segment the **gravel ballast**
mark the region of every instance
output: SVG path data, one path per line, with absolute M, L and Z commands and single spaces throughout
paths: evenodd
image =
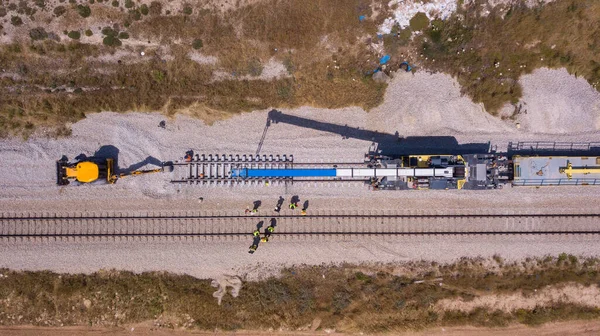
M 55 185 L 55 161 L 65 154 L 71 159 L 80 154 L 92 155 L 104 145 L 117 147 L 119 167 L 125 168 L 145 162 L 181 159 L 186 150 L 193 149 L 198 153 L 227 154 L 252 154 L 256 152 L 266 122 L 268 110 L 241 114 L 208 126 L 199 120 L 183 116 L 170 119 L 158 113 L 96 113 L 73 125 L 73 136 L 63 139 L 33 138 L 25 142 L 18 139 L 3 140 L 0 144 L 0 166 L 4 173 L 0 177 L 0 212 L 58 212 L 126 210 L 243 210 L 257 199 L 263 202 L 263 211 L 269 211 L 280 195 L 288 199 L 294 194 L 311 201 L 309 210 L 332 209 L 336 210 L 405 209 L 515 209 L 525 211 L 551 211 L 561 209 L 594 212 L 598 206 L 591 200 L 600 196 L 600 188 L 586 187 L 542 188 L 513 188 L 485 192 L 463 191 L 373 192 L 360 183 L 344 185 L 322 184 L 284 186 L 212 187 L 171 185 L 169 173 L 122 179 L 114 185 L 92 185 L 59 187 Z M 357 242 L 287 242 L 271 243 L 250 257 L 245 243 L 163 242 L 158 245 L 138 242 L 93 243 L 0 243 L 0 266 L 18 269 L 48 269 L 73 272 L 110 268 L 183 272 L 203 277 L 223 272 L 233 272 L 261 262 L 271 265 L 314 264 L 333 262 L 387 262 L 419 259 L 449 261 L 464 256 L 501 254 L 509 258 L 565 252 L 579 254 L 598 255 L 593 238 L 494 240 L 494 241 L 441 238 L 420 240 L 413 239 L 384 243 L 368 240 Z M 382 105 L 368 112 L 356 107 L 333 110 L 305 107 L 282 112 L 321 121 L 412 137 L 417 136 L 453 136 L 460 143 L 489 143 L 501 150 L 511 141 L 600 141 L 599 123 L 600 95 L 582 79 L 571 76 L 564 70 L 540 69 L 522 78 L 524 93 L 522 104 L 525 111 L 514 120 L 497 118 L 485 112 L 482 106 L 461 95 L 459 85 L 446 74 L 398 73 L 390 84 Z M 371 142 L 354 139 L 343 139 L 341 135 L 279 123 L 270 126 L 260 154 L 293 154 L 296 162 L 361 161 Z M 157 127 L 162 120 L 166 120 L 166 129 Z

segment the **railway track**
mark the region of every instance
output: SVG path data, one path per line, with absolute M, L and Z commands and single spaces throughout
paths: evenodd
M 267 182 L 274 184 L 291 184 L 299 182 L 305 183 L 310 182 L 364 182 L 368 180 L 364 178 L 339 178 L 323 177 L 319 178 L 301 177 L 257 178 L 243 178 L 230 176 L 231 170 L 247 168 L 252 169 L 280 169 L 303 168 L 342 167 L 363 167 L 365 162 L 295 162 L 293 155 L 253 155 L 195 154 L 186 161 L 176 161 L 172 163 L 173 168 L 171 183 L 197 185 L 212 185 L 263 184 Z
M 106 213 L 86 213 L 54 214 L 48 213 L 0 214 L 0 241 L 41 239 L 62 240 L 151 239 L 245 240 L 251 241 L 251 233 L 258 225 L 262 231 L 270 225 L 275 225 L 274 238 L 288 241 L 313 239 L 336 240 L 356 239 L 362 237 L 431 236 L 536 235 L 600 235 L 600 213 L 559 213 L 553 214 L 525 213 L 432 213 L 397 211 L 311 211 L 311 215 L 303 216 L 291 211 L 283 211 L 279 214 L 260 214 L 251 216 L 238 213 L 216 212 Z

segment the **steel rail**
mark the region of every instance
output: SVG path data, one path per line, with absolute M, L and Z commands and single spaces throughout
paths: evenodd
M 316 213 L 303 216 L 287 209 L 278 214 L 270 215 L 261 213 L 254 215 L 209 212 L 183 213 L 170 212 L 157 214 L 150 212 L 133 214 L 113 212 L 100 213 L 52 214 L 48 213 L 0 214 L 0 241 L 9 241 L 21 239 L 102 239 L 138 238 L 197 239 L 251 239 L 252 230 L 265 229 L 266 225 L 277 226 L 274 235 L 284 240 L 325 239 L 332 237 L 348 237 L 441 236 L 496 236 L 591 235 L 595 237 L 600 234 L 600 213 L 494 213 L 471 213 L 421 214 L 384 211 L 357 211 L 338 213 L 332 211 L 312 210 Z
M 565 218 L 600 218 L 600 213 L 566 213 L 538 214 L 515 213 L 511 214 L 316 214 L 309 214 L 305 215 L 295 214 L 278 214 L 268 215 L 262 214 L 248 215 L 244 214 L 234 215 L 171 215 L 166 216 L 150 214 L 141 215 L 97 215 L 63 216 L 59 215 L 41 216 L 5 216 L 0 213 L 0 223 L 9 220 L 75 220 L 112 219 L 116 220 L 135 219 L 162 219 L 169 220 L 192 219 L 228 219 L 245 218 L 250 219 L 254 218 L 259 219 L 279 218 L 277 219 L 290 218 L 338 218 L 342 219 L 349 218 L 397 218 L 424 219 L 465 218 Z
M 318 236 L 322 235 L 333 236 L 464 236 L 472 235 L 477 236 L 491 235 L 489 236 L 516 235 L 533 235 L 537 236 L 544 235 L 600 235 L 600 230 L 579 230 L 577 231 L 462 231 L 458 232 L 436 231 L 431 232 L 427 231 L 421 232 L 378 232 L 372 231 L 364 232 L 360 231 L 352 232 L 293 232 L 277 233 L 273 234 L 274 237 L 281 236 Z M 112 237 L 116 238 L 137 237 L 209 237 L 240 236 L 252 237 L 251 233 L 244 232 L 212 233 L 166 233 L 89 233 L 41 234 L 0 234 L 0 238 L 83 238 L 108 238 Z

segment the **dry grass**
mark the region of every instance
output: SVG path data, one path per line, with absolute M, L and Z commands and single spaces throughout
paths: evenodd
M 10 45 L 0 46 L 0 61 L 7 72 L 14 75 L 0 78 L 0 85 L 5 94 L 0 97 L 0 136 L 15 134 L 29 135 L 38 128 L 57 129 L 63 134 L 65 123 L 78 121 L 87 113 L 108 110 L 120 112 L 135 110 L 161 110 L 168 114 L 184 111 L 208 121 L 237 112 L 272 107 L 290 107 L 304 105 L 339 107 L 354 105 L 371 108 L 382 102 L 385 86 L 371 81 L 364 74 L 374 66 L 363 60 L 371 57 L 363 43 L 358 43 L 359 39 L 375 32 L 376 21 L 358 22 L 358 14 L 369 14 L 369 0 L 322 0 L 314 2 L 269 0 L 224 13 L 193 6 L 193 14 L 187 15 L 182 9 L 167 15 L 165 10 L 133 20 L 121 0 L 121 7 L 115 8 L 106 3 L 91 4 L 92 16 L 87 19 L 81 18 L 75 9 L 67 6 L 67 12 L 56 20 L 61 27 L 82 31 L 111 22 L 116 31 L 126 31 L 130 36 L 129 43 L 117 48 L 70 41 L 30 41 L 28 36 Z M 273 80 L 236 80 L 241 76 L 259 74 L 264 64 L 272 57 L 288 65 L 290 77 Z M 136 56 L 143 50 L 147 56 L 137 63 L 95 62 L 92 57 L 111 54 L 117 51 L 126 51 Z M 202 54 L 218 57 L 218 64 L 197 64 L 186 56 L 192 49 L 192 42 L 198 39 L 203 40 Z M 218 69 L 234 75 L 234 79 L 213 81 L 213 71 Z M 335 58 L 340 67 L 333 70 Z M 47 31 L 62 36 L 62 32 Z
M 0 324 L 71 325 L 113 326 L 152 320 L 163 327 L 174 328 L 182 327 L 208 330 L 221 329 L 226 330 L 280 328 L 299 330 L 309 327 L 314 318 L 321 318 L 321 328 L 335 328 L 339 331 L 376 332 L 420 329 L 433 326 L 470 325 L 497 327 L 517 322 L 532 325 L 561 320 L 599 318 L 600 309 L 573 304 L 556 303 L 531 309 L 520 309 L 513 311 L 494 311 L 484 308 L 478 308 L 470 312 L 444 311 L 434 308 L 436 302 L 448 298 L 472 299 L 476 296 L 533 290 L 566 283 L 597 284 L 600 279 L 597 259 L 578 260 L 573 256 L 565 255 L 553 258 L 525 260 L 519 263 L 497 265 L 491 260 L 465 259 L 453 264 L 417 263 L 358 267 L 353 265 L 325 267 L 302 267 L 284 270 L 280 277 L 244 283 L 239 297 L 224 296 L 221 307 L 217 305 L 210 282 L 186 276 L 163 273 L 145 273 L 136 275 L 128 272 L 104 271 L 89 275 L 60 275 L 48 272 L 15 272 L 0 269 Z M 399 266 L 405 276 L 397 276 Z M 415 280 L 426 280 L 422 284 Z
M 583 77 L 596 88 L 600 90 L 600 64 L 597 56 L 600 51 L 600 26 L 596 23 L 600 13 L 600 2 L 582 0 L 556 1 L 545 5 L 529 8 L 522 4 L 494 8 L 486 18 L 479 15 L 482 7 L 476 4 L 456 14 L 446 22 L 434 21 L 432 25 L 418 41 L 421 51 L 427 59 L 422 59 L 428 68 L 449 73 L 456 77 L 462 86 L 462 91 L 478 102 L 483 102 L 487 110 L 494 113 L 507 103 L 516 104 L 522 95 L 522 90 L 518 82 L 519 77 L 540 67 L 564 67 L 572 74 Z
M 288 0 L 267 0 L 223 12 L 209 7 L 192 6 L 192 14 L 186 14 L 182 7 L 167 15 L 164 7 L 160 13 L 153 9 L 138 20 L 123 7 L 115 8 L 106 2 L 91 4 L 92 16 L 84 20 L 72 7 L 53 22 L 69 30 L 81 30 L 110 24 L 118 31 L 127 32 L 131 37 L 120 47 L 87 44 L 84 36 L 79 43 L 65 37 L 60 41 L 31 41 L 26 21 L 14 43 L 0 46 L 0 63 L 5 71 L 0 79 L 0 136 L 19 134 L 27 136 L 40 127 L 58 130 L 58 134 L 66 134 L 64 123 L 77 121 L 90 112 L 102 111 L 161 110 L 168 114 L 184 111 L 210 121 L 216 117 L 256 109 L 310 105 L 332 108 L 354 105 L 369 109 L 381 103 L 386 85 L 373 82 L 367 74 L 376 67 L 378 56 L 365 43 L 369 37 L 375 38 L 376 27 L 388 14 L 386 9 L 379 11 L 375 19 L 359 22 L 358 15 L 371 15 L 371 0 Z M 394 70 L 411 49 L 424 56 L 419 60 L 427 68 L 452 74 L 458 79 L 463 91 L 477 102 L 483 102 L 488 111 L 495 113 L 507 103 L 517 103 L 523 93 L 518 81 L 520 76 L 542 66 L 565 67 L 573 74 L 586 78 L 590 84 L 600 89 L 600 62 L 597 58 L 600 47 L 600 29 L 595 19 L 600 15 L 600 3 L 580 0 L 554 2 L 533 8 L 523 6 L 497 7 L 486 17 L 479 15 L 481 7 L 477 3 L 459 12 L 445 22 L 434 20 L 419 38 L 409 40 L 410 28 L 382 38 L 385 47 L 392 56 L 389 69 Z M 272 80 L 241 80 L 242 76 L 257 75 L 271 57 L 287 66 L 289 77 Z M 93 57 L 112 54 L 118 51 L 138 55 L 143 50 L 147 56 L 132 64 L 93 61 Z M 197 64 L 186 57 L 196 39 L 204 42 L 197 52 L 218 58 L 217 64 Z M 233 75 L 231 79 L 215 81 L 212 74 L 217 70 Z M 51 31 L 47 31 L 64 37 L 63 31 Z M 141 10 L 135 1 L 132 10 Z

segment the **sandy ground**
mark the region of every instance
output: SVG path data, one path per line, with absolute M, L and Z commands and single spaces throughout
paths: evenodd
M 55 182 L 55 160 L 66 154 L 71 159 L 82 153 L 90 155 L 106 144 L 119 149 L 119 166 L 124 169 L 147 161 L 180 159 L 186 150 L 193 149 L 200 153 L 251 154 L 256 152 L 267 119 L 267 111 L 257 111 L 236 116 L 207 127 L 202 121 L 182 116 L 170 120 L 160 114 L 117 114 L 108 112 L 89 115 L 87 119 L 73 125 L 73 137 L 58 140 L 35 138 L 25 142 L 17 139 L 1 141 L 0 146 L 0 170 L 12 173 L 0 175 L 0 211 L 34 212 L 132 210 L 243 210 L 255 200 L 261 200 L 266 210 L 273 206 L 279 196 L 299 195 L 302 200 L 310 200 L 309 211 L 321 209 L 425 209 L 443 212 L 447 209 L 474 209 L 492 211 L 499 209 L 517 209 L 521 211 L 574 211 L 597 212 L 598 206 L 589 200 L 599 196 L 600 188 L 516 188 L 486 192 L 452 191 L 402 192 L 371 192 L 363 184 L 337 185 L 324 184 L 284 186 L 213 187 L 179 186 L 168 183 L 171 176 L 160 174 L 120 180 L 117 184 L 56 187 Z M 0 243 L 0 266 L 21 269 L 49 269 L 74 272 L 113 267 L 138 271 L 160 269 L 206 277 L 235 272 L 261 273 L 265 262 L 272 266 L 337 262 L 386 262 L 426 259 L 450 261 L 462 256 L 490 256 L 495 253 L 511 258 L 567 252 L 588 255 L 600 255 L 600 246 L 594 238 L 494 240 L 436 238 L 432 239 L 398 239 L 391 242 L 360 241 L 308 242 L 275 242 L 252 257 L 245 252 L 249 243 L 168 242 L 152 243 L 119 242 L 111 243 Z M 458 84 L 445 74 L 401 73 L 393 79 L 382 105 L 368 113 L 358 108 L 328 110 L 306 107 L 283 112 L 321 121 L 393 133 L 397 131 L 401 136 L 454 136 L 459 143 L 488 143 L 504 148 L 509 141 L 528 140 L 563 141 L 600 141 L 598 118 L 600 113 L 600 95 L 582 79 L 571 76 L 564 70 L 541 69 L 523 78 L 525 114 L 519 115 L 520 129 L 515 128 L 515 121 L 505 120 L 487 114 L 482 107 L 461 96 Z M 369 140 L 343 139 L 340 135 L 280 123 L 271 126 L 267 133 L 261 154 L 293 154 L 296 161 L 361 161 L 370 144 Z M 167 120 L 167 129 L 157 127 L 161 120 Z M 204 197 L 205 201 L 199 205 L 197 197 Z
M 600 321 L 576 321 L 574 322 L 552 323 L 539 327 L 513 326 L 500 329 L 465 327 L 436 328 L 417 332 L 395 333 L 393 335 L 410 336 L 436 336 L 440 335 L 449 336 L 473 336 L 484 335 L 498 336 L 505 335 L 524 336 L 534 334 L 542 336 L 591 336 L 600 334 Z M 14 327 L 0 327 L 0 334 L 7 336 L 25 336 L 29 335 L 48 336 L 104 335 L 108 334 L 115 335 L 154 335 L 158 336 L 177 335 L 214 335 L 214 332 L 206 332 L 153 329 L 145 325 L 140 325 L 109 329 L 77 327 L 59 328 L 41 328 L 28 326 Z M 284 336 L 299 335 L 340 335 L 337 333 L 315 332 L 264 332 L 240 331 L 233 333 L 219 333 L 240 336 L 251 336 L 274 335 Z
M 533 310 L 537 306 L 550 306 L 557 303 L 574 304 L 591 307 L 600 307 L 600 290 L 597 285 L 584 286 L 580 284 L 567 284 L 569 285 L 550 286 L 537 290 L 533 293 L 526 295 L 522 293 L 487 295 L 482 295 L 477 297 L 470 301 L 466 301 L 462 298 L 456 299 L 444 299 L 437 302 L 436 307 L 442 311 L 449 310 L 472 311 L 477 308 L 484 307 L 492 311 L 499 310 L 510 313 L 519 309 Z
M 101 269 L 122 269 L 137 272 L 161 270 L 187 274 L 201 278 L 216 278 L 223 274 L 238 275 L 248 280 L 253 280 L 276 274 L 282 266 L 303 265 L 317 265 L 335 263 L 393 263 L 417 260 L 435 260 L 439 262 L 450 262 L 462 257 L 471 257 L 500 255 L 509 261 L 531 256 L 557 255 L 563 252 L 586 256 L 600 256 L 600 247 L 596 237 L 567 238 L 505 237 L 487 238 L 476 236 L 446 238 L 442 237 L 416 237 L 392 238 L 380 240 L 340 238 L 330 241 L 278 241 L 276 236 L 266 245 L 262 244 L 254 255 L 246 253 L 252 242 L 250 235 L 247 242 L 167 241 L 75 242 L 20 242 L 0 244 L 0 266 L 15 269 L 42 270 L 47 269 L 69 273 L 84 272 L 89 273 Z

